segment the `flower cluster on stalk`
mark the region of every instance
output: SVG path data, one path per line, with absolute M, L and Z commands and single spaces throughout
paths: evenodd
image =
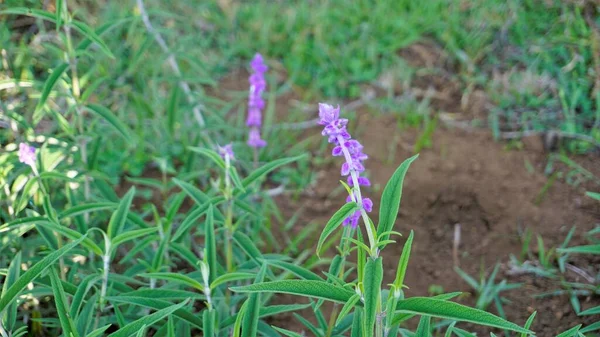
M 267 65 L 265 64 L 262 56 L 258 52 L 254 57 L 250 64 L 252 69 L 252 73 L 249 78 L 250 88 L 248 103 L 248 113 L 246 123 L 246 125 L 250 128 L 247 143 L 250 147 L 259 148 L 266 146 L 266 141 L 261 138 L 260 130 L 262 123 L 262 110 L 264 109 L 265 105 L 262 95 L 266 88 L 265 74 L 268 69 Z
M 359 205 L 359 209 L 343 221 L 345 225 L 350 225 L 355 228 L 361 215 L 361 209 L 371 213 L 373 204 L 370 198 L 362 198 L 360 186 L 370 186 L 370 182 L 368 178 L 360 175 L 365 171 L 364 162 L 368 157 L 363 151 L 363 147 L 357 140 L 353 139 L 347 130 L 348 119 L 340 118 L 340 108 L 321 103 L 319 105 L 319 124 L 324 126 L 322 135 L 328 137 L 328 142 L 334 144 L 332 152 L 332 156 L 344 156 L 345 160 L 341 168 L 341 176 L 347 176 L 348 185 L 352 187 L 351 194 L 347 197 L 347 202 L 354 201 Z

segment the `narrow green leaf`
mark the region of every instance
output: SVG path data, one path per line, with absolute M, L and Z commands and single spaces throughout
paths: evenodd
M 133 240 L 140 237 L 146 236 L 153 233 L 157 232 L 158 228 L 154 227 L 155 228 L 147 228 L 129 231 L 122 233 L 118 235 L 111 241 L 113 248 L 115 248 L 122 243 Z
M 63 334 L 67 336 L 77 337 L 79 335 L 72 319 L 69 314 L 69 311 L 67 305 L 67 298 L 58 275 L 55 268 L 50 268 L 50 275 L 52 288 L 57 311 L 59 318 L 60 324 L 63 330 Z
M 244 188 L 243 183 L 238 173 L 236 168 L 233 166 L 231 166 L 229 171 L 231 179 L 235 187 L 241 191 L 243 193 L 246 191 L 245 186 Z
M 411 230 L 410 234 L 403 248 L 401 256 L 399 260 L 396 276 L 393 285 L 398 289 L 402 289 L 407 268 L 410 256 L 412 244 L 414 236 L 414 232 Z
M 45 271 L 49 267 L 55 263 L 59 258 L 63 256 L 73 248 L 80 244 L 86 237 L 86 234 L 83 237 L 70 243 L 51 253 L 46 256 L 33 266 L 30 268 L 5 291 L 0 298 L 0 312 L 2 312 L 18 295 L 26 286 Z
M 278 159 L 268 163 L 260 167 L 249 174 L 242 182 L 243 186 L 247 189 L 253 183 L 260 178 L 265 175 L 281 166 L 286 165 L 293 162 L 303 158 L 306 155 L 302 155 L 294 157 Z
M 289 271 L 300 278 L 307 280 L 325 281 L 323 279 L 313 272 L 299 265 L 283 261 L 275 260 L 270 260 L 268 261 L 264 261 L 270 265 Z
M 403 182 L 408 169 L 414 160 L 418 159 L 418 154 L 405 160 L 394 173 L 386 185 L 383 192 L 380 205 L 379 220 L 377 228 L 377 233 L 384 233 L 392 230 L 397 217 L 401 199 Z M 381 239 L 386 241 L 389 237 L 389 234 L 384 234 Z
M 180 238 L 185 235 L 189 234 L 190 229 L 196 222 L 208 209 L 212 205 L 208 202 L 194 209 L 189 213 L 176 230 L 170 241 L 175 242 Z
M 319 255 L 322 246 L 329 235 L 339 227 L 346 218 L 355 212 L 359 208 L 355 202 L 351 202 L 343 205 L 331 218 L 326 225 L 321 234 L 319 238 L 316 251 L 317 255 Z
M 206 217 L 205 226 L 205 252 L 209 268 L 209 284 L 213 282 L 218 276 L 217 253 L 216 244 L 216 240 L 214 224 L 214 220 L 213 209 L 212 205 L 209 205 Z
M 137 332 L 145 326 L 150 326 L 174 313 L 176 311 L 186 305 L 188 301 L 186 300 L 179 304 L 170 306 L 166 308 L 157 311 L 149 315 L 144 316 L 141 318 L 128 324 L 117 331 L 109 335 L 111 337 L 128 337 Z
M 157 279 L 166 280 L 182 284 L 194 288 L 203 292 L 205 287 L 199 282 L 188 276 L 184 274 L 177 273 L 163 272 L 158 272 L 154 273 L 143 273 L 138 275 L 146 278 L 153 278 Z
M 257 275 L 253 273 L 236 272 L 232 272 L 220 276 L 213 281 L 210 285 L 210 289 L 214 289 L 220 285 L 228 282 L 247 279 L 253 278 Z
M 353 318 L 351 334 L 351 337 L 362 337 L 363 324 L 362 323 L 362 308 L 357 308 L 355 311 Z
M 582 325 L 580 324 L 568 330 L 563 332 L 556 336 L 557 337 L 571 337 L 576 336 L 578 332 Z
M 527 320 L 524 326 L 525 329 L 530 329 L 531 326 L 536 316 L 537 312 L 538 311 L 534 311 Z M 527 337 L 527 334 L 525 333 L 521 333 L 520 337 Z
M 263 256 L 259 249 L 255 246 L 252 240 L 242 232 L 238 231 L 233 234 L 234 241 L 242 248 L 246 254 L 250 257 L 259 265 L 261 265 Z
M 216 315 L 216 311 L 212 309 L 207 309 L 209 310 L 204 310 L 203 315 L 203 336 L 210 337 L 214 337 L 215 335 Z
M 373 336 L 373 330 L 374 330 L 377 312 L 377 308 L 380 307 L 381 297 L 381 286 L 383 278 L 383 271 L 382 258 L 379 257 L 375 259 L 369 258 L 366 264 L 363 284 L 364 286 L 364 302 L 365 320 L 364 324 L 366 331 L 366 336 Z
M 563 248 L 557 249 L 557 252 L 562 253 L 573 253 L 594 254 L 600 254 L 600 244 L 595 244 L 597 245 L 592 245 L 578 246 L 567 248 Z
M 96 203 L 84 204 L 71 207 L 58 214 L 59 219 L 63 219 L 97 211 L 106 210 L 110 210 L 115 209 L 118 205 L 117 203 L 107 202 L 100 202 Z
M 456 303 L 437 299 L 420 297 L 413 297 L 399 301 L 396 309 L 401 312 L 414 314 L 431 316 L 454 320 L 467 322 L 514 331 L 521 333 L 534 333 L 517 325 L 492 314 L 484 311 L 472 308 Z
M 430 337 L 431 323 L 431 317 L 429 316 L 421 316 L 417 329 L 415 333 L 415 337 Z
M 2 286 L 2 291 L 0 295 L 5 293 L 16 281 L 20 277 L 22 254 L 20 250 L 13 258 L 8 268 L 7 273 Z M 17 303 L 15 302 L 10 304 L 1 317 L 2 321 L 0 324 L 3 324 L 5 328 L 11 331 L 15 328 L 16 321 L 17 317 Z
M 191 184 L 181 180 L 173 178 L 173 182 L 177 185 L 190 197 L 200 206 L 204 205 L 208 200 L 209 202 L 209 197 L 203 192 Z
M 304 296 L 309 297 L 320 298 L 331 301 L 341 303 L 346 303 L 355 293 L 344 288 L 321 281 L 305 280 L 283 280 L 281 281 L 276 281 L 260 283 L 251 285 L 231 288 L 232 291 L 240 293 L 257 293 L 261 292 L 276 293 L 284 293 Z
M 233 332 L 233 336 L 231 337 L 240 337 L 241 335 L 241 330 L 243 319 L 245 316 L 248 304 L 248 301 L 245 301 L 243 305 L 241 307 L 236 317 L 232 332 Z
M 110 303 L 115 302 L 125 303 L 151 308 L 159 310 L 164 309 L 170 307 L 172 303 L 161 299 L 157 299 L 149 297 L 129 296 L 122 296 L 108 297 L 106 298 Z M 204 326 L 201 319 L 196 313 L 193 313 L 183 308 L 176 310 L 173 314 L 179 318 L 191 324 L 200 329 Z
M 9 14 L 24 15 L 34 17 L 56 23 L 55 15 L 49 12 L 37 9 L 22 7 L 16 7 L 0 11 L 0 14 Z
M 71 317 L 76 318 L 80 310 L 87 292 L 92 288 L 97 281 L 101 279 L 101 276 L 96 274 L 92 274 L 85 277 L 78 286 L 76 293 L 74 295 L 71 303 L 70 314 Z
M 298 333 L 292 331 L 277 327 L 272 325 L 271 327 L 277 331 L 281 333 L 286 336 L 291 337 L 304 337 L 304 336 Z
M 600 306 L 596 306 L 598 307 L 593 307 L 589 309 L 583 311 L 578 314 L 579 316 L 590 315 L 600 314 Z
M 453 330 L 456 324 L 456 321 L 453 321 L 449 326 L 446 331 L 445 335 L 443 336 L 447 337 L 451 337 Z
M 86 337 L 97 337 L 104 336 L 104 332 L 113 324 L 108 324 L 95 330 L 89 333 Z
M 293 316 L 303 325 L 316 337 L 324 337 L 320 331 L 316 326 L 306 319 L 297 313 L 294 313 Z
M 65 0 L 56 0 L 55 16 L 56 24 L 56 30 L 59 31 L 62 25 L 63 11 L 63 1 L 67 1 Z
M 256 292 L 251 293 L 248 299 L 248 307 L 243 319 L 242 326 L 242 336 L 247 337 L 252 337 L 257 336 L 258 324 L 259 319 L 260 299 L 260 293 Z M 255 280 L 255 284 L 260 284 L 264 279 L 266 271 L 266 265 L 262 265 L 261 269 L 257 275 Z
M 122 232 L 126 222 L 127 218 L 127 214 L 131 206 L 133 198 L 135 194 L 135 187 L 132 186 L 123 198 L 119 204 L 118 208 L 113 214 L 109 222 L 107 230 L 108 238 L 113 239 Z
M 76 29 L 89 39 L 98 45 L 103 52 L 109 57 L 113 59 L 115 58 L 114 56 L 104 41 L 95 33 L 93 29 L 86 24 L 80 21 L 72 20 L 71 22 Z
M 586 193 L 587 196 L 599 201 L 600 201 L 600 193 L 592 192 L 589 191 L 587 192 Z
M 190 150 L 194 152 L 198 153 L 210 159 L 220 167 L 220 168 L 225 169 L 225 162 L 221 156 L 216 152 L 213 150 L 205 148 L 193 147 L 189 147 Z
M 360 295 L 358 294 L 354 294 L 344 305 L 340 311 L 340 313 L 339 313 L 336 321 L 335 326 L 338 326 L 340 323 L 352 309 L 353 309 L 360 299 Z
M 69 64 L 63 63 L 53 69 L 51 74 L 46 81 L 43 88 L 37 105 L 34 111 L 33 119 L 35 124 L 41 120 L 41 112 L 50 94 L 59 78 L 60 78 L 67 68 Z
M 88 104 L 87 107 L 90 111 L 101 117 L 113 127 L 129 144 L 133 144 L 134 140 L 129 129 L 112 111 L 105 107 L 97 104 Z
M 600 321 L 598 321 L 589 325 L 588 325 L 579 331 L 581 333 L 586 333 L 598 330 L 600 330 Z
M 138 331 L 136 334 L 136 337 L 144 337 L 146 330 L 146 325 L 143 325 Z

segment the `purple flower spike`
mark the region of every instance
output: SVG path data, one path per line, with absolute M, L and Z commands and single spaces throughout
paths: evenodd
M 266 141 L 262 140 L 260 134 L 260 128 L 262 124 L 262 110 L 264 109 L 265 105 L 262 95 L 266 88 L 266 81 L 264 75 L 268 68 L 264 61 L 262 56 L 258 52 L 254 57 L 250 64 L 252 69 L 252 73 L 249 78 L 250 86 L 248 104 L 248 113 L 246 123 L 246 125 L 250 127 L 249 137 L 247 143 L 250 147 L 258 148 L 266 146 Z
M 33 147 L 25 143 L 20 143 L 19 146 L 18 156 L 20 162 L 25 164 L 28 165 L 33 168 L 35 167 L 36 159 L 36 149 Z
M 232 144 L 228 144 L 224 146 L 218 146 L 218 152 L 221 157 L 226 160 L 228 159 L 226 158 L 235 159 L 235 156 L 233 151 Z
M 348 120 L 339 117 L 341 108 L 321 103 L 319 105 L 319 124 L 325 127 L 323 128 L 322 135 L 328 137 L 328 141 L 335 145 L 332 151 L 332 156 L 344 156 L 345 160 L 341 167 L 341 176 L 348 176 L 348 185 L 354 188 L 351 193 L 347 198 L 347 202 L 356 201 L 360 208 L 354 213 L 344 220 L 343 224 L 356 227 L 363 211 L 371 212 L 373 207 L 372 201 L 368 198 L 362 198 L 360 188 L 360 186 L 370 186 L 371 184 L 368 178 L 359 175 L 366 170 L 362 162 L 369 157 L 362 152 L 363 146 L 356 140 L 352 139 L 346 128 Z

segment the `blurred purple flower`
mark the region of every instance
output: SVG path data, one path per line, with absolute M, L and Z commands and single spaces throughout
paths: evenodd
M 260 128 L 262 124 L 262 110 L 264 109 L 265 105 L 262 95 L 266 88 L 266 81 L 264 75 L 268 68 L 261 55 L 258 52 L 254 57 L 250 64 L 252 69 L 252 73 L 249 78 L 250 86 L 248 104 L 248 114 L 247 116 L 246 125 L 250 127 L 249 138 L 247 142 L 248 145 L 255 148 L 264 147 L 267 143 L 260 137 Z
M 25 143 L 20 143 L 19 145 L 19 149 L 18 153 L 19 161 L 34 168 L 35 167 L 36 159 L 36 149 L 33 147 Z
M 225 159 L 228 157 L 231 159 L 235 159 L 235 156 L 233 151 L 232 144 L 228 144 L 223 146 L 218 146 L 218 152 L 220 156 L 224 159 Z
M 334 156 L 344 156 L 345 160 L 341 168 L 341 176 L 348 176 L 348 185 L 354 187 L 346 202 L 356 201 L 360 208 L 353 214 L 343 221 L 345 226 L 349 224 L 353 227 L 357 226 L 362 210 L 372 212 L 373 202 L 368 198 L 362 198 L 360 190 L 360 186 L 370 186 L 371 184 L 368 178 L 359 175 L 366 170 L 362 162 L 369 157 L 363 151 L 363 146 L 356 140 L 352 139 L 346 128 L 348 120 L 339 117 L 341 108 L 321 103 L 319 105 L 319 124 L 325 127 L 322 132 L 322 136 L 327 136 L 329 142 L 335 144 L 331 154 Z
M 266 141 L 262 139 L 260 133 L 259 129 L 255 128 L 252 128 L 249 132 L 249 137 L 247 143 L 248 145 L 252 147 L 259 148 L 266 146 Z

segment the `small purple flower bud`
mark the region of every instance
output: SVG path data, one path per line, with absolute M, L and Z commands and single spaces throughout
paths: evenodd
M 36 149 L 33 147 L 25 143 L 20 143 L 19 146 L 18 156 L 20 162 L 30 166 L 30 167 L 34 168 L 36 163 Z
M 235 156 L 233 151 L 232 144 L 228 144 L 223 146 L 218 146 L 218 152 L 220 156 L 224 159 L 226 159 L 226 157 L 229 157 L 231 159 L 235 159 Z
M 371 186 L 371 184 L 370 180 L 366 177 L 359 176 L 357 180 L 359 185 L 362 186 Z M 347 180 L 348 185 L 350 186 L 354 186 L 354 184 L 353 180 L 351 176 L 349 176 Z
M 247 143 L 247 144 L 252 147 L 259 148 L 266 146 L 266 141 L 261 138 L 260 131 L 256 128 L 252 128 L 249 133 L 249 137 Z
M 363 198 L 363 206 L 367 212 L 371 212 L 373 207 L 373 203 L 370 198 Z

